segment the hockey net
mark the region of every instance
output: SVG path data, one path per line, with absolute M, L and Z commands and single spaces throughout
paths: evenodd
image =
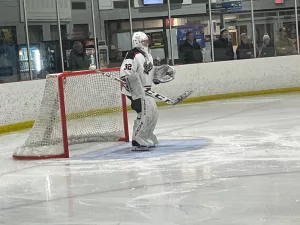
M 39 114 L 29 135 L 23 146 L 17 148 L 13 153 L 13 157 L 17 159 L 32 159 L 69 157 L 69 145 L 82 143 L 95 142 L 104 142 L 125 141 L 129 141 L 128 130 L 128 124 L 126 108 L 126 97 L 121 94 L 121 85 L 103 73 L 108 73 L 113 77 L 119 77 L 119 68 L 104 69 L 99 72 L 91 71 L 69 72 L 65 72 L 61 74 L 48 75 L 46 81 Z

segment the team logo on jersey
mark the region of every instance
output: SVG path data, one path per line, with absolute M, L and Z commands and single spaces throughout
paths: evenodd
M 147 62 L 147 60 L 144 64 L 144 72 L 145 74 L 149 74 L 149 73 L 153 68 L 153 64 L 151 62 Z

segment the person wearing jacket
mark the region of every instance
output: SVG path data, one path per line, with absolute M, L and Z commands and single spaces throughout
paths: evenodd
M 203 55 L 201 49 L 199 45 L 195 40 L 193 32 L 189 31 L 186 34 L 186 39 L 184 43 L 179 48 L 179 53 L 181 57 L 185 64 L 199 63 L 203 62 Z
M 248 41 L 250 40 L 249 39 L 245 33 L 244 33 L 240 35 L 241 42 L 236 51 L 237 59 L 249 59 L 254 57 L 254 47 L 252 43 Z
M 270 38 L 268 34 L 265 34 L 263 37 L 263 42 L 261 51 L 259 55 L 259 57 L 274 57 L 275 55 L 275 49 L 274 45 L 270 40 Z
M 220 32 L 220 37 L 216 40 L 214 42 L 214 55 L 215 61 L 221 61 L 232 60 L 234 59 L 234 55 L 232 43 L 229 41 L 228 37 L 228 33 L 227 29 L 223 28 Z
M 283 56 L 296 54 L 293 41 L 287 37 L 287 33 L 285 28 L 280 28 L 279 33 L 280 33 L 279 38 L 279 40 L 275 42 L 276 51 L 276 55 L 279 56 Z
M 72 71 L 88 70 L 90 65 L 88 58 L 85 52 L 84 52 L 82 43 L 78 41 L 76 41 L 73 45 L 73 49 L 70 54 L 69 61 L 69 69 Z

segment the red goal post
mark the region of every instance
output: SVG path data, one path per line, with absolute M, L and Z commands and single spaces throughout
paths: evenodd
M 106 142 L 123 141 L 128 142 L 129 138 L 126 99 L 125 95 L 121 94 L 121 84 L 113 80 L 111 77 L 119 77 L 119 68 L 107 68 L 98 72 L 90 70 L 73 72 L 64 72 L 60 74 L 56 74 L 48 75 L 45 84 L 43 97 L 41 102 L 39 115 L 36 119 L 33 127 L 25 143 L 14 151 L 13 156 L 16 159 L 34 159 L 57 158 L 68 158 L 70 155 L 69 146 L 73 144 L 96 142 Z M 110 77 L 104 75 L 103 73 L 109 73 Z

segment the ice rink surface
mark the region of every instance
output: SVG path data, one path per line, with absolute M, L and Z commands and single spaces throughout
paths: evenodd
M 11 158 L 13 150 L 25 141 L 28 131 L 4 135 L 0 136 L 0 225 L 35 225 L 39 224 L 66 225 L 179 225 L 298 225 L 300 221 L 300 94 L 274 95 L 217 101 L 171 107 L 160 108 L 159 122 L 156 132 L 161 142 L 160 146 L 150 152 L 140 153 L 129 152 L 129 144 L 120 143 L 92 144 L 72 146 L 72 158 L 37 161 L 16 161 Z M 129 114 L 131 124 L 135 114 Z

